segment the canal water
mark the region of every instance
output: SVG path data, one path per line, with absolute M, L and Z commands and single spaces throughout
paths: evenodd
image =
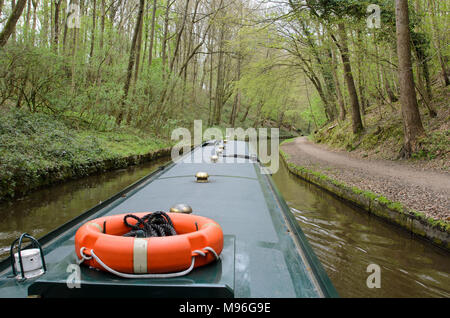
M 73 180 L 44 189 L 36 191 L 20 199 L 8 202 L 0 203 L 0 260 L 8 256 L 10 244 L 24 232 L 28 233 L 34 237 L 39 238 L 91 208 L 104 201 L 140 179 L 146 176 L 171 159 L 165 158 L 141 165 L 91 176 L 77 180 Z
M 411 237 L 408 233 L 346 203 L 289 173 L 284 164 L 280 164 L 280 170 L 272 176 L 277 186 L 284 197 L 341 297 L 450 297 L 450 253 L 419 239 Z M 169 159 L 161 159 L 151 163 L 72 181 L 34 192 L 26 197 L 10 202 L 0 204 L 0 259 L 8 256 L 9 244 L 23 232 L 40 237 L 118 192 L 127 186 L 147 175 Z M 366 282 L 371 272 L 367 273 L 367 267 L 375 263 L 380 269 L 380 288 L 368 288 Z
M 305 181 L 290 173 L 284 163 L 280 163 L 280 168 L 273 178 L 275 182 L 311 245 L 341 297 L 450 297 L 450 253 L 442 249 L 411 235 L 406 231 L 339 199 L 333 195 Z M 368 288 L 367 281 L 372 282 L 374 270 L 368 267 L 373 263 L 379 268 L 380 288 Z

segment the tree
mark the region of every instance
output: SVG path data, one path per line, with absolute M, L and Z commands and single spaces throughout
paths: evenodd
M 89 57 L 91 61 L 94 54 L 95 39 L 96 23 L 96 7 L 97 5 L 96 0 L 93 0 L 93 4 L 92 19 L 92 26 L 91 39 L 91 43 Z
M 443 48 L 441 44 L 441 32 L 436 19 L 437 12 L 436 8 L 439 4 L 439 2 L 432 0 L 428 0 L 428 2 L 431 7 L 431 11 L 430 13 L 434 38 L 434 42 L 437 49 L 437 54 L 441 68 L 441 73 L 444 85 L 446 86 L 450 85 L 450 81 L 446 63 L 443 54 Z
M 352 109 L 352 129 L 354 134 L 361 132 L 363 128 L 360 111 L 360 106 L 357 93 L 350 62 L 349 53 L 347 42 L 347 35 L 344 23 L 339 23 L 338 27 L 340 35 L 340 45 L 338 41 L 335 41 L 340 51 L 343 64 L 345 81 L 346 81 Z
M 343 19 L 347 17 L 356 23 L 364 16 L 366 8 L 363 3 L 356 1 L 338 1 L 334 0 L 326 1 L 308 1 L 290 0 L 289 3 L 295 14 L 307 10 L 312 18 L 318 21 L 320 27 L 316 28 L 315 32 L 319 34 L 321 29 L 325 28 L 335 43 L 339 50 L 341 56 L 343 67 L 345 81 L 347 85 L 347 89 L 350 99 L 351 108 L 352 128 L 354 134 L 360 133 L 363 129 L 360 107 L 357 91 L 351 65 L 346 26 Z M 332 58 L 328 52 L 327 62 L 328 66 L 324 69 L 324 60 L 318 59 L 316 54 L 315 58 L 318 62 L 319 67 L 322 69 L 322 76 L 324 80 L 327 93 L 323 94 L 316 80 L 313 82 L 322 98 L 325 106 L 333 105 L 327 112 L 328 119 L 333 120 L 337 111 L 335 101 L 328 102 L 329 99 L 334 99 L 337 83 L 333 83 L 332 64 Z M 333 33 L 333 26 L 337 25 L 339 40 Z M 310 59 L 303 58 L 304 64 Z M 313 53 L 318 50 L 316 48 Z M 341 114 L 343 113 L 341 108 Z
M 156 11 L 157 7 L 157 0 L 154 0 L 153 5 L 152 15 L 151 24 L 150 38 L 149 55 L 149 67 L 152 65 L 153 53 L 154 42 L 155 30 Z
M 53 38 L 54 45 L 54 49 L 56 53 L 58 51 L 59 39 L 59 21 L 60 7 L 62 3 L 62 0 L 56 0 L 54 1 L 55 7 L 54 26 L 54 40 Z
M 319 129 L 323 124 L 339 119 L 338 125 L 345 127 L 342 122 L 348 120 L 356 133 L 363 129 L 363 110 L 379 109 L 381 118 L 383 105 L 388 104 L 385 120 L 393 115 L 400 92 L 398 78 L 399 65 L 396 55 L 396 21 L 395 0 L 287 0 L 288 6 L 273 1 L 217 0 L 147 0 L 141 17 L 140 0 L 121 1 L 117 0 L 0 0 L 2 18 L 8 12 L 10 23 L 5 19 L 0 23 L 2 36 L 11 38 L 0 56 L 0 105 L 33 104 L 30 96 L 34 95 L 46 102 L 33 106 L 34 111 L 47 107 L 56 113 L 70 109 L 70 116 L 77 116 L 91 124 L 104 123 L 110 128 L 120 123 L 164 135 L 181 124 L 187 125 L 194 119 L 209 119 L 209 125 L 237 124 L 247 127 L 254 125 L 301 126 L 306 130 L 308 123 L 316 122 Z M 440 108 L 431 98 L 437 78 L 446 80 L 448 53 L 444 37 L 448 4 L 429 0 L 409 0 L 415 9 L 410 11 L 411 56 L 418 104 L 428 108 L 427 117 Z M 32 85 L 31 62 L 30 56 L 52 57 L 50 87 L 62 84 L 69 90 L 52 95 L 38 85 Z M 367 7 L 370 2 L 381 6 L 381 29 L 366 29 Z M 25 63 L 15 63 L 22 56 Z M 306 88 L 303 83 L 305 76 L 308 82 Z
M 8 20 L 4 28 L 0 34 L 0 48 L 4 47 L 8 41 L 9 38 L 13 32 L 16 26 L 17 22 L 21 16 L 25 6 L 27 2 L 27 0 L 19 0 L 15 5 L 11 15 Z
M 418 149 L 417 139 L 421 136 L 425 134 L 420 115 L 415 90 L 411 58 L 411 42 L 409 25 L 408 0 L 396 0 L 396 25 L 397 47 L 399 66 L 400 99 L 402 112 L 404 133 L 404 144 L 400 155 L 405 158 L 409 158 L 414 151 L 415 153 Z
M 119 115 L 116 118 L 116 125 L 120 125 L 123 119 L 127 99 L 131 82 L 132 74 L 136 58 L 136 49 L 139 35 L 142 24 L 143 15 L 145 4 L 145 0 L 140 0 L 139 4 L 139 8 L 137 20 L 135 25 L 133 38 L 131 47 L 130 52 L 126 78 L 124 86 L 124 92 L 122 98 L 121 106 L 119 111 Z

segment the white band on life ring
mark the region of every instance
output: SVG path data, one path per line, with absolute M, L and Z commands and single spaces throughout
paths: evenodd
M 147 263 L 147 255 L 148 239 L 136 238 L 134 239 L 133 252 L 133 265 L 134 273 L 137 274 L 143 274 L 148 272 Z

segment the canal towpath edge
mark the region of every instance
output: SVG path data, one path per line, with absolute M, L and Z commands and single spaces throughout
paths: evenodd
M 301 137 L 283 142 L 280 149 L 280 153 L 290 172 L 304 179 L 365 210 L 401 227 L 450 251 L 450 174 L 426 170 L 418 170 L 410 167 L 404 163 L 382 160 L 367 160 L 350 157 L 347 152 L 331 150 L 324 146 L 317 145 L 309 141 L 307 137 Z

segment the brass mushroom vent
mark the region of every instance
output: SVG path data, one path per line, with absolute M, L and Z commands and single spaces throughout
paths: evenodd
M 189 205 L 185 204 L 176 204 L 170 208 L 170 212 L 177 213 L 190 214 L 193 212 L 191 207 Z
M 209 178 L 209 176 L 207 172 L 199 172 L 194 176 L 196 177 L 196 181 L 199 183 L 207 183 Z

